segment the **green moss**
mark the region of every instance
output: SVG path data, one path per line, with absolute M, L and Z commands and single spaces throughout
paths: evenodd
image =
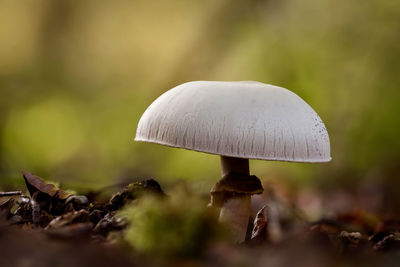
M 206 207 L 206 202 L 181 190 L 175 190 L 169 197 L 161 199 L 150 196 L 144 198 L 129 207 L 122 212 L 122 215 L 129 218 L 130 224 L 126 232 L 125 238 L 133 247 L 139 251 L 146 253 L 156 253 L 156 255 L 174 255 L 195 256 L 201 254 L 209 241 L 216 238 L 217 228 L 217 223 L 215 217 Z

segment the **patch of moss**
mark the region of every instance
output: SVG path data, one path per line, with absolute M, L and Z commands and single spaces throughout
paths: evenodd
M 220 231 L 217 230 L 218 224 L 215 215 L 207 207 L 207 202 L 199 198 L 180 189 L 174 191 L 166 198 L 161 199 L 153 196 L 147 196 L 137 201 L 135 205 L 131 205 L 122 212 L 122 215 L 127 217 L 130 225 L 126 231 L 125 238 L 135 249 L 141 252 L 154 254 L 162 256 L 172 255 L 189 256 L 194 256 L 201 255 L 207 245 L 210 241 L 215 239 Z

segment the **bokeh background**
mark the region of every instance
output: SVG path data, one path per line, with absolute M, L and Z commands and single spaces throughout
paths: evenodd
M 311 0 L 263 0 L 244 1 L 238 0 L 168 1 L 122 0 L 106 1 L 0 0 L 0 188 L 9 189 L 21 182 L 21 170 L 26 170 L 73 188 L 96 188 L 125 181 L 153 177 L 165 186 L 184 181 L 201 193 L 207 193 L 220 174 L 218 156 L 148 144 L 133 142 L 138 120 L 149 104 L 163 92 L 183 82 L 194 80 L 255 80 L 285 87 L 295 92 L 314 108 L 326 124 L 331 140 L 332 162 L 325 164 L 309 164 L 251 161 L 252 172 L 268 183 L 283 184 L 291 190 L 348 190 L 363 188 L 373 198 L 377 187 L 393 193 L 399 188 L 400 132 L 400 48 L 400 1 L 386 0 L 357 1 Z

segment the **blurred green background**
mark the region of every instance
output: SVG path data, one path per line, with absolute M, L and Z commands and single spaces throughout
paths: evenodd
M 309 164 L 251 161 L 252 172 L 266 181 L 279 181 L 296 186 L 351 186 L 365 180 L 395 182 L 398 177 L 400 154 L 400 63 L 400 1 L 386 0 L 350 1 L 318 0 L 297 0 L 243 1 L 239 0 L 169 1 L 136 1 L 120 0 L 108 1 L 0 0 L 0 187 L 6 188 L 21 181 L 21 170 L 26 169 L 40 176 L 78 187 L 97 188 L 127 180 L 153 177 L 165 185 L 186 180 L 200 192 L 207 192 L 220 175 L 218 156 L 148 144 L 133 142 L 138 120 L 149 104 L 163 92 L 183 82 L 194 80 L 255 80 L 285 87 L 295 92 L 314 108 L 326 124 L 331 140 L 332 162 L 325 164 Z

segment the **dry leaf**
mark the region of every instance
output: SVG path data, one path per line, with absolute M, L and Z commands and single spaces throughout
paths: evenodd
M 267 216 L 267 206 L 265 206 L 259 210 L 255 218 L 254 223 L 253 229 L 251 237 L 251 240 L 258 241 L 258 242 L 265 241 L 267 238 L 267 225 L 268 221 Z
M 52 184 L 45 182 L 42 178 L 32 174 L 26 171 L 23 171 L 23 176 L 27 186 L 29 192 L 32 197 L 35 192 L 39 191 L 53 198 L 54 197 L 64 200 L 68 198 L 71 194 L 68 193 L 59 188 Z
M 59 228 L 73 223 L 80 222 L 88 222 L 89 220 L 89 212 L 83 209 L 81 210 L 67 213 L 62 215 L 55 218 L 49 223 L 45 229 L 50 229 Z

